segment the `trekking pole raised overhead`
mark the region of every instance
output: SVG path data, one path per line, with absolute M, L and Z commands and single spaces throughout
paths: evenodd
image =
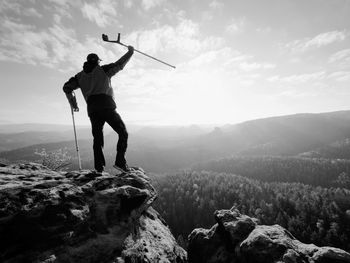
M 75 143 L 77 155 L 78 160 L 79 170 L 82 170 L 81 160 L 80 156 L 78 143 L 77 138 L 76 128 L 75 124 L 74 111 L 73 107 L 71 105 L 71 111 L 73 123 L 74 134 L 75 138 Z
M 104 34 L 102 34 L 102 37 L 103 41 L 107 42 L 116 43 L 125 47 L 128 47 L 128 45 L 126 45 L 121 42 L 120 41 L 120 33 L 118 33 L 118 37 L 117 40 L 109 40 L 108 36 Z M 168 66 L 173 68 L 177 68 L 176 67 L 163 61 L 156 58 L 147 54 L 136 49 L 134 49 L 134 51 L 139 53 L 150 58 L 155 60 Z

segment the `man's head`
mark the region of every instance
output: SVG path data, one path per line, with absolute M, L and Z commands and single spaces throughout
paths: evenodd
M 87 62 L 95 64 L 96 62 L 96 64 L 100 61 L 102 60 L 98 57 L 98 55 L 94 53 L 90 53 L 87 57 L 87 59 L 86 57 Z
M 95 67 L 99 65 L 99 63 L 101 60 L 96 53 L 92 53 L 88 55 L 86 59 L 86 62 L 84 62 L 83 67 L 84 72 L 86 73 L 90 73 Z

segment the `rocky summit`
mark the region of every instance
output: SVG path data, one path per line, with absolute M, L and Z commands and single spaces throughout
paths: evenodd
M 318 247 L 312 244 L 304 244 L 294 238 L 292 234 L 282 227 L 278 225 L 266 226 L 268 225 L 259 225 L 256 219 L 240 214 L 238 210 L 233 208 L 230 210 L 222 210 L 216 211 L 214 215 L 217 223 L 210 229 L 196 229 L 189 235 L 188 258 L 189 262 L 196 263 L 281 263 L 346 263 L 350 262 L 350 254 L 340 249 L 329 247 Z
M 151 206 L 158 195 L 144 172 L 141 168 L 135 168 L 129 173 L 111 175 L 107 173 L 97 174 L 87 170 L 70 172 L 56 172 L 38 164 L 30 163 L 28 164 L 0 165 L 0 262 L 11 263 L 21 262 L 48 263 L 78 263 L 82 262 L 99 263 L 183 263 L 187 262 L 194 263 L 350 263 L 350 254 L 340 249 L 329 247 L 318 247 L 312 244 L 304 244 L 294 238 L 292 234 L 279 225 L 266 226 L 258 224 L 258 220 L 242 214 L 236 209 L 216 211 L 214 215 L 217 223 L 210 229 L 196 229 L 189 235 L 188 255 L 177 243 L 163 219 Z
M 85 262 L 112 262 L 119 263 L 174 262 L 178 263 L 187 262 L 187 254 L 176 242 L 165 222 L 151 206 L 158 195 L 142 169 L 136 168 L 129 173 L 121 174 L 117 176 L 106 173 L 97 174 L 90 171 L 60 172 L 53 171 L 39 164 L 29 163 L 30 164 L 1 165 L 0 170 L 0 262 L 70 262 L 74 263 Z

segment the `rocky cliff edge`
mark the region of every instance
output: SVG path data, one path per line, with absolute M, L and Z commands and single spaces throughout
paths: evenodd
M 114 262 L 119 263 L 138 262 L 174 262 L 178 263 L 187 262 L 187 256 L 185 251 L 179 247 L 166 224 L 159 215 L 151 206 L 157 195 L 148 178 L 142 169 L 135 169 L 129 173 L 116 176 L 105 173 L 99 176 L 89 171 L 72 172 L 64 173 L 55 172 L 39 164 L 29 163 L 30 164 L 1 165 L 0 170 L 0 262 L 75 262 Z

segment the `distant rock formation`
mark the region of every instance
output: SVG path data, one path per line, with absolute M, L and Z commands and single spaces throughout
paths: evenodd
M 63 173 L 54 172 L 39 164 L 31 164 L 5 165 L 0 165 L 0 262 L 40 262 L 44 263 L 59 262 L 96 262 L 100 263 L 107 262 L 123 263 L 134 262 L 140 263 L 147 262 L 174 262 L 178 263 L 187 262 L 187 257 L 186 253 L 176 242 L 165 222 L 151 206 L 157 195 L 142 169 L 136 169 L 130 173 L 119 176 L 114 176 L 104 173 L 101 177 L 88 171 Z
M 189 235 L 188 258 L 189 262 L 194 263 L 296 263 L 343 263 L 350 262 L 350 254 L 340 249 L 329 247 L 318 247 L 312 244 L 304 244 L 297 240 L 285 229 L 278 225 L 269 226 L 263 225 L 258 225 L 256 219 L 241 214 L 234 208 L 230 210 L 221 210 L 215 212 L 215 218 L 217 222 L 211 229 L 196 229 Z

